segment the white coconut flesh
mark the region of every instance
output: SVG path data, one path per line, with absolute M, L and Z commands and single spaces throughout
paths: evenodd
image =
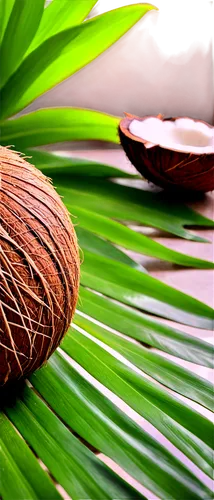
M 149 148 L 159 144 L 163 148 L 176 151 L 180 151 L 188 153 L 203 154 L 207 154 L 214 153 L 214 128 L 204 123 L 187 118 L 179 118 L 174 121 L 167 120 L 163 121 L 161 119 L 153 117 L 149 117 L 141 121 L 134 119 L 131 122 L 129 126 L 129 130 L 131 134 L 146 141 L 145 147 Z

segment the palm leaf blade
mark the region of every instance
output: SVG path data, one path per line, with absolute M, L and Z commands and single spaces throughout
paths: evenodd
M 0 427 L 1 431 L 0 444 L 0 460 L 1 468 L 0 493 L 5 500 L 17 498 L 21 500 L 26 500 L 26 498 L 42 500 L 43 499 L 52 500 L 60 500 L 61 497 L 48 476 L 42 469 L 22 438 L 18 434 L 5 415 L 1 412 L 0 417 Z
M 78 218 L 77 220 L 80 224 L 80 226 L 99 235 L 114 243 L 132 251 L 141 253 L 181 265 L 194 267 L 214 269 L 214 263 L 186 255 L 167 248 L 159 243 L 156 242 L 149 238 L 130 229 L 130 228 L 97 213 L 89 210 L 85 210 L 78 206 L 74 205 L 74 206 L 67 204 L 67 208 Z
M 49 38 L 57 33 L 73 26 L 81 23 L 89 13 L 95 4 L 97 0 L 84 0 L 84 2 L 79 2 L 79 0 L 62 0 L 59 2 L 58 0 L 54 0 L 45 8 L 43 15 L 39 28 L 27 53 L 28 54 L 33 51 L 42 43 L 48 38 Z
M 80 436 L 84 437 L 89 442 L 118 463 L 141 483 L 162 498 L 172 498 L 179 499 L 181 494 L 188 498 L 201 496 L 204 488 L 192 474 L 158 442 L 137 425 L 98 390 L 94 387 L 57 353 L 51 359 L 48 367 L 33 375 L 32 382 L 36 388 L 67 424 L 72 426 Z M 170 472 L 167 466 L 170 461 Z
M 70 356 L 92 375 L 146 419 L 194 462 L 211 475 L 210 467 L 212 467 L 212 451 L 210 447 L 213 439 L 213 428 L 211 422 L 201 415 L 182 403 L 174 397 L 170 396 L 164 389 L 159 389 L 157 385 L 152 383 L 135 372 L 130 368 L 110 354 L 104 349 L 87 337 L 82 332 L 75 330 L 72 335 L 68 333 L 63 343 L 62 347 L 66 352 Z
M 169 286 L 164 284 L 146 273 L 142 273 L 137 270 L 131 268 L 122 263 L 112 261 L 100 255 L 96 255 L 96 260 L 90 251 L 85 250 L 81 271 L 81 283 L 86 286 L 99 292 L 109 296 L 126 304 L 178 322 L 202 328 L 212 329 L 213 319 L 214 313 L 213 309 L 199 301 Z
M 1 144 L 6 146 L 12 143 L 21 151 L 26 148 L 44 145 L 57 142 L 86 139 L 102 140 L 114 142 L 118 142 L 117 135 L 117 130 L 118 118 L 102 113 L 96 111 L 75 109 L 76 108 L 55 108 L 39 110 L 9 121 L 2 121 L 1 126 Z
M 203 365 L 212 368 L 213 366 L 213 360 L 214 350 L 212 345 L 197 338 L 175 329 L 157 321 L 135 309 L 126 306 L 120 303 L 111 301 L 110 299 L 104 296 L 100 296 L 81 286 L 80 289 L 80 299 L 78 305 L 78 309 L 84 313 L 96 319 L 102 323 L 124 334 L 156 348 L 160 350 L 194 363 Z
M 126 221 L 133 221 L 137 224 L 145 224 L 168 232 L 175 235 L 189 240 L 200 241 L 207 241 L 185 230 L 184 226 L 199 225 L 207 227 L 213 227 L 213 221 L 195 212 L 186 206 L 182 204 L 163 199 L 163 195 L 159 195 L 134 188 L 120 185 L 106 180 L 96 179 L 85 181 L 82 179 L 80 184 L 77 179 L 73 178 L 71 188 L 65 180 L 66 188 L 63 182 L 63 176 L 58 183 L 58 191 L 63 196 L 65 204 L 79 206 L 86 210 L 90 210 L 97 213 L 117 220 Z
M 45 0 L 23 0 L 22 1 L 16 0 L 13 7 L 4 35 L 0 49 L 1 71 L 0 87 L 1 89 L 18 67 L 22 60 L 26 51 L 38 28 L 43 12 Z
M 98 500 L 101 498 L 107 499 L 114 498 L 132 499 L 134 495 L 139 500 L 143 498 L 139 493 L 117 476 L 106 466 L 89 450 L 72 435 L 69 431 L 32 390 L 26 387 L 22 395 L 14 407 L 7 407 L 6 411 L 8 415 L 23 436 L 49 469 L 55 478 L 74 499 L 87 498 L 91 498 Z
M 27 161 L 33 164 L 38 168 L 43 171 L 44 174 L 53 179 L 57 185 L 57 179 L 66 178 L 69 183 L 72 177 L 76 176 L 77 178 L 83 177 L 103 177 L 110 178 L 119 177 L 132 178 L 133 176 L 119 169 L 106 164 L 101 163 L 88 160 L 83 158 L 69 157 L 60 156 L 56 154 L 52 154 L 42 151 L 30 149 L 22 149 L 22 151 L 27 157 Z
M 0 44 L 2 40 L 3 39 L 6 28 L 15 2 L 15 0 L 0 0 L 0 17 L 1 21 L 0 32 Z
M 98 325 L 91 319 L 85 317 L 77 311 L 74 321 L 74 324 L 82 328 L 118 352 L 136 366 L 162 384 L 186 397 L 195 401 L 212 411 L 213 409 L 213 391 L 214 387 L 211 383 L 174 363 L 146 348 L 112 333 L 105 328 Z
M 39 96 L 89 63 L 116 41 L 148 11 L 154 7 L 141 5 L 130 6 L 108 12 L 91 20 L 57 34 L 48 39 L 41 45 L 31 53 L 27 57 L 2 90 L 0 97 L 1 99 L 1 119 L 10 116 L 18 112 Z M 110 24 L 111 30 L 108 29 Z
M 76 232 L 81 250 L 87 250 L 93 253 L 95 259 L 96 259 L 96 255 L 100 255 L 112 260 L 120 262 L 140 271 L 147 272 L 141 265 L 137 263 L 116 247 L 109 242 L 107 242 L 90 232 L 86 230 L 81 227 L 76 227 Z M 84 259 L 84 252 L 83 254 L 83 261 Z

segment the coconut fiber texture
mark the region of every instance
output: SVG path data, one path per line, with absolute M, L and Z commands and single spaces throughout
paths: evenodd
M 70 324 L 77 301 L 79 281 L 79 256 L 76 236 L 69 215 L 60 198 L 47 178 L 18 154 L 13 152 L 6 148 L 0 147 L 0 385 L 27 375 L 42 365 L 49 357 L 59 344 Z

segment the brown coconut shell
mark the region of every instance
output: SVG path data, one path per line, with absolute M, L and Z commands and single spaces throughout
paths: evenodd
M 28 375 L 44 363 L 58 346 L 69 326 L 74 313 L 78 295 L 79 277 L 79 256 L 76 236 L 69 215 L 60 198 L 47 178 L 38 170 L 19 155 L 6 148 L 0 147 L 0 386 L 12 380 Z
M 122 117 L 124 110 L 129 110 L 130 113 L 142 116 L 151 115 L 156 115 L 160 112 L 174 116 L 187 116 L 213 123 L 213 38 L 209 41 L 208 45 L 199 41 L 192 42 L 189 47 L 173 54 L 167 54 L 160 47 L 148 28 L 142 25 L 144 18 L 112 47 L 96 60 L 57 87 L 38 99 L 30 109 L 36 109 L 46 106 L 77 106 L 100 110 Z M 157 23 L 157 12 L 152 11 L 149 16 L 153 24 Z M 126 8 L 132 9 L 132 5 Z
M 128 114 L 120 121 L 119 128 L 119 133 L 121 144 L 128 158 L 135 167 L 146 179 L 159 186 L 168 190 L 181 191 L 190 191 L 207 192 L 214 189 L 214 153 L 202 154 L 187 153 L 182 151 L 177 151 L 155 144 L 148 148 L 148 142 L 132 134 L 129 129 L 131 122 L 135 119 L 141 121 L 145 120 L 149 116 L 141 117 Z M 166 120 L 162 115 L 152 116 L 161 120 Z M 167 120 L 174 121 L 178 118 L 169 118 Z M 199 120 L 194 120 L 198 122 L 206 123 Z M 208 123 L 206 126 L 211 127 Z

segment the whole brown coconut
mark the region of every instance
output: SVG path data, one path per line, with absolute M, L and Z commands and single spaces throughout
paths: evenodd
M 144 177 L 155 184 L 168 190 L 181 191 L 193 191 L 206 192 L 214 189 L 214 127 L 204 122 L 187 118 L 174 118 L 164 119 L 163 115 L 146 117 L 141 118 L 126 113 L 126 117 L 121 120 L 119 126 L 119 134 L 121 142 L 126 154 L 131 162 Z
M 6 148 L 0 147 L 0 385 L 27 375 L 42 365 L 49 357 L 59 344 L 70 324 L 77 301 L 79 281 L 79 257 L 76 236 L 67 211 L 58 195 L 47 178 L 43 174 L 17 154 Z

